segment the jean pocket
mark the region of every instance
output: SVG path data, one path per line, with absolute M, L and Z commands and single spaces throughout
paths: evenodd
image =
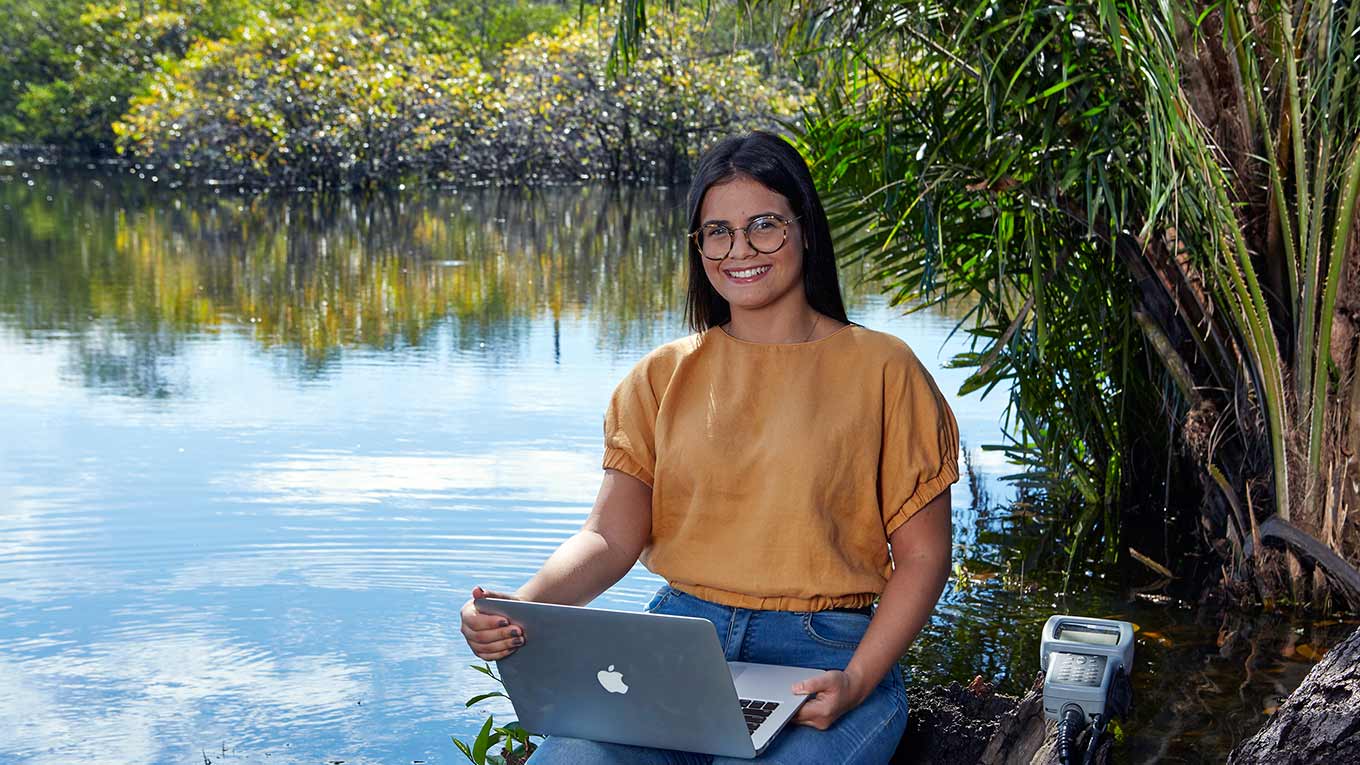
M 663 585 L 655 594 L 643 611 L 647 613 L 653 613 L 664 605 L 670 597 L 673 591 L 668 585 Z
M 803 615 L 803 627 L 808 636 L 814 641 L 829 647 L 853 650 L 857 648 L 868 627 L 871 617 L 863 614 L 831 611 L 810 612 Z

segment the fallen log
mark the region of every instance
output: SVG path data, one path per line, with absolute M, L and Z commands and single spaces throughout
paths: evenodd
M 1310 535 L 1276 515 L 1272 515 L 1259 525 L 1259 531 L 1263 544 L 1268 543 L 1286 548 L 1309 564 L 1320 568 L 1338 587 L 1354 608 L 1360 609 L 1360 572 L 1335 552 Z M 1247 540 L 1245 553 L 1249 558 L 1252 554 L 1253 548 L 1251 540 Z
M 944 686 L 909 689 L 910 714 L 907 728 L 891 762 L 895 765 L 1058 765 L 1056 723 L 1044 719 L 1042 699 L 1043 674 L 1039 673 L 1030 691 L 1022 698 L 992 693 L 977 680 L 967 688 L 955 682 Z M 1098 765 L 1106 765 L 1110 760 L 1111 739 L 1107 736 L 1092 761 Z
M 1261 730 L 1234 749 L 1229 758 L 1229 765 L 1312 765 L 1316 763 L 1360 763 L 1360 628 L 1327 652 L 1299 686 L 1284 702 Z

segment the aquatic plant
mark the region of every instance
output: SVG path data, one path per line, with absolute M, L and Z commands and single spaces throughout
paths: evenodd
M 531 739 L 543 737 L 529 732 L 515 720 L 496 727 L 493 714 L 488 716 L 471 743 L 451 735 L 454 745 L 475 765 L 519 765 L 527 760 L 537 746 Z M 493 698 L 509 699 L 503 691 L 492 691 L 470 698 L 466 703 L 467 708 Z M 503 687 L 502 681 L 494 673 L 487 663 L 469 666 L 473 669 L 490 677 Z M 499 744 L 501 748 L 499 753 L 492 752 L 492 748 Z

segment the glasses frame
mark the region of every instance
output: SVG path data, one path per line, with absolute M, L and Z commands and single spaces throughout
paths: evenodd
M 703 226 L 698 230 L 689 233 L 687 238 L 691 239 L 697 248 L 701 257 L 709 261 L 720 262 L 729 257 L 735 246 L 736 238 L 736 232 L 741 231 L 751 249 L 762 254 L 772 254 L 779 251 L 787 242 L 789 225 L 799 220 L 802 215 L 787 219 L 777 214 L 758 216 L 750 220 L 746 226 L 740 227 L 728 227 L 729 239 L 729 247 L 726 253 L 720 258 L 713 258 L 704 253 L 702 243 L 699 239 L 703 232 Z M 782 225 L 782 239 L 779 245 L 768 251 L 760 250 L 751 242 L 749 228 L 757 222 L 766 219 L 773 219 L 779 221 Z

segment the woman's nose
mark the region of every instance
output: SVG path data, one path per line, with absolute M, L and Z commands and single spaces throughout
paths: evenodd
M 745 235 L 739 234 L 733 243 L 729 258 L 737 260 L 742 260 L 751 258 L 757 253 L 751 246 Z

